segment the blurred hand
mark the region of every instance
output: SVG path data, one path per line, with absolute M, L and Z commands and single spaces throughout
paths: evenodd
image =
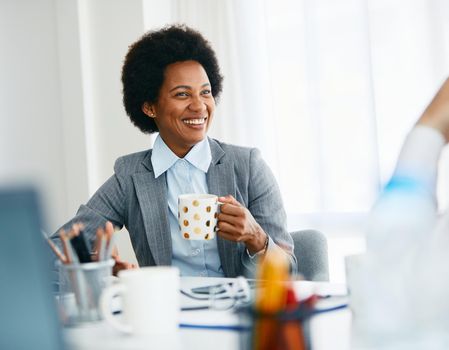
M 449 79 L 447 79 L 442 86 L 424 112 L 419 120 L 417 124 L 430 126 L 440 131 L 444 136 L 447 142 L 449 142 Z
M 264 248 L 267 237 L 267 235 L 256 221 L 248 209 L 241 205 L 233 196 L 229 195 L 224 197 L 219 197 L 219 201 L 225 204 L 221 205 L 221 210 L 218 216 L 218 223 L 217 225 L 219 230 L 217 233 L 221 237 L 228 240 L 236 242 L 244 242 L 248 250 L 252 255 L 260 251 Z
M 116 276 L 117 276 L 118 272 L 122 270 L 135 269 L 139 267 L 135 264 L 124 261 L 122 261 L 118 255 L 118 253 L 115 257 L 113 254 L 112 258 L 115 260 L 115 263 L 113 267 L 113 275 Z

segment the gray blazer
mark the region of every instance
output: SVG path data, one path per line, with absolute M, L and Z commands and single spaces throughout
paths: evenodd
M 108 220 L 120 228 L 124 225 L 127 229 L 138 261 L 140 266 L 171 265 L 172 259 L 172 244 L 168 216 L 167 184 L 165 174 L 155 178 L 151 161 L 152 149 L 118 158 L 114 167 L 115 174 L 103 184 L 86 204 L 81 206 L 76 215 L 64 228 L 69 228 L 73 222 L 83 222 L 91 244 L 94 242 L 96 229 Z M 247 207 L 256 220 L 277 245 L 281 247 L 289 256 L 292 268 L 296 270 L 296 260 L 293 254 L 293 241 L 286 228 L 286 217 L 279 189 L 273 175 L 257 149 L 234 146 L 209 138 L 212 156 L 212 161 L 206 176 L 209 193 L 221 196 L 230 194 Z M 217 244 L 223 271 L 228 278 L 244 274 L 245 269 L 242 263 L 242 254 L 246 254 L 244 244 L 224 240 L 217 236 Z

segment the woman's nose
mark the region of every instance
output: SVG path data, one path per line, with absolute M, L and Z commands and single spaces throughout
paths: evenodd
M 206 110 L 206 106 L 199 96 L 195 96 L 197 97 L 193 97 L 189 106 L 189 109 L 196 112 L 200 112 Z

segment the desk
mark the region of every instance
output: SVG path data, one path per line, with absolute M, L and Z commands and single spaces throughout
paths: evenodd
M 176 339 L 141 339 L 131 336 L 124 335 L 113 329 L 105 321 L 72 328 L 68 328 L 64 330 L 66 341 L 72 350 L 85 350 L 92 349 L 99 350 L 106 349 L 111 350 L 118 349 L 154 349 L 161 350 L 165 349 L 208 350 L 228 350 L 239 349 L 240 336 L 238 332 L 226 330 L 209 330 L 203 329 L 181 328 Z M 349 309 L 342 310 L 318 315 L 312 318 L 310 325 L 311 339 L 313 350 L 350 350 L 350 337 L 351 317 Z M 238 316 L 229 311 L 207 310 L 203 311 L 181 312 L 181 323 L 198 324 L 206 322 L 210 324 L 239 324 Z M 293 283 L 297 294 L 304 297 L 314 292 L 318 294 L 341 295 L 346 293 L 345 285 L 320 282 L 297 281 Z M 195 287 L 232 281 L 234 279 L 185 277 L 180 280 L 183 291 Z M 187 306 L 198 305 L 198 303 L 183 296 L 181 300 L 181 306 Z

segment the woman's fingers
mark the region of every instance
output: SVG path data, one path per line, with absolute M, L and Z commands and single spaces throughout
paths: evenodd
M 235 216 L 244 216 L 245 214 L 245 208 L 240 206 L 237 206 L 233 204 L 223 204 L 220 209 L 220 213 Z
M 237 236 L 220 230 L 216 233 L 222 238 L 231 241 L 237 242 L 241 241 L 241 236 Z
M 247 248 L 254 252 L 260 251 L 263 247 L 266 235 L 247 208 L 242 205 L 232 196 L 229 195 L 224 197 L 220 197 L 219 201 L 223 203 L 218 217 L 218 230 L 217 234 L 224 239 L 236 242 L 245 242 Z M 263 235 L 263 240 L 261 239 Z
M 252 217 L 248 210 L 238 202 L 230 195 L 218 199 L 224 204 L 223 204 L 218 215 L 218 223 L 217 225 L 220 231 L 223 231 L 231 235 L 238 237 L 244 236 L 248 232 L 246 232 Z
M 231 224 L 234 225 L 241 225 L 242 221 L 243 221 L 241 216 L 239 215 L 231 215 L 224 213 L 220 213 L 218 216 L 218 223 L 222 222 L 226 222 Z
M 239 235 L 239 230 L 233 225 L 227 222 L 220 221 L 217 226 L 219 230 L 219 232 L 223 232 L 234 235 Z
M 219 220 L 221 220 L 220 215 L 225 214 L 235 216 L 244 216 L 245 214 L 245 209 L 235 198 L 230 195 L 223 197 L 219 197 L 219 202 L 223 203 L 220 208 Z
M 218 198 L 219 202 L 234 204 L 241 204 L 231 195 L 225 195 L 227 196 L 222 196 Z
M 228 195 L 226 196 L 220 197 L 219 196 L 218 201 L 224 205 L 230 205 L 238 207 L 243 207 L 232 195 Z

